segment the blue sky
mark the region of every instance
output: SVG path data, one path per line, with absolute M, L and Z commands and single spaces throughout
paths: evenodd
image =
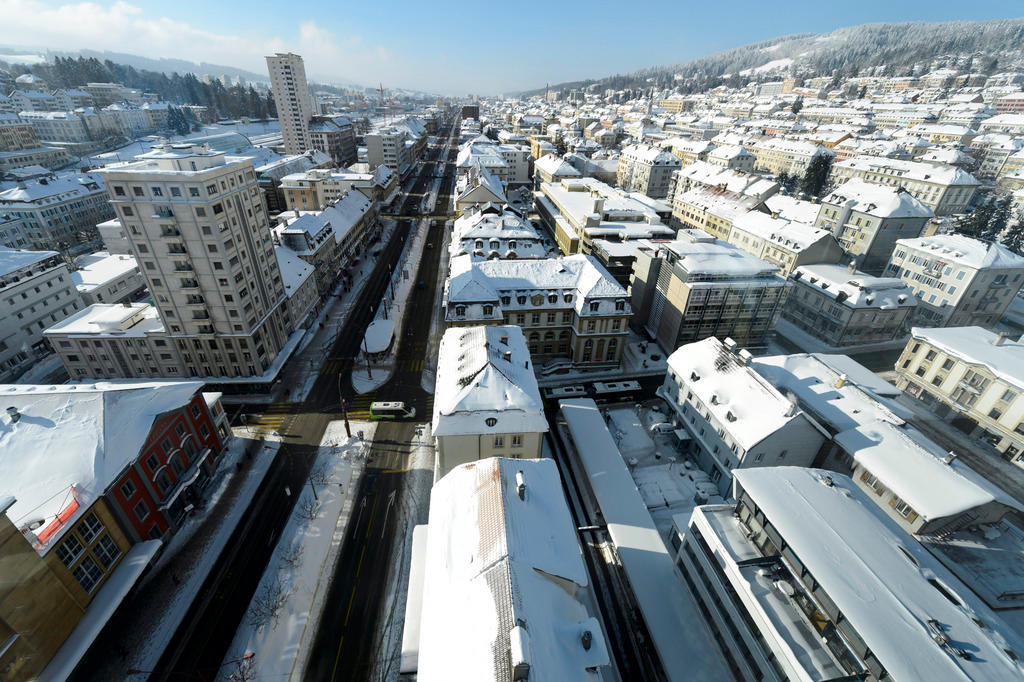
M 732 47 L 797 32 L 825 32 L 844 26 L 881 21 L 984 19 L 1024 16 L 1024 3 L 1019 0 L 976 0 L 968 3 L 945 0 L 861 0 L 853 2 L 785 2 L 664 0 L 560 3 L 531 0 L 510 3 L 416 2 L 321 0 L 288 3 L 247 0 L 90 0 L 0 0 L 0 45 L 32 48 L 113 50 L 153 57 L 170 57 L 232 65 L 264 73 L 263 55 L 283 49 L 303 54 L 311 79 L 413 88 L 449 94 L 509 92 L 569 80 L 622 73 L 654 65 L 675 63 Z

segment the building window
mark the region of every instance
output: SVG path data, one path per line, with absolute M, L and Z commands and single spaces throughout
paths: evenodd
M 516 434 L 511 436 L 511 447 L 515 448 L 522 447 L 522 434 Z
M 936 356 L 936 351 L 934 350 L 930 350 L 926 353 L 925 360 L 929 361 L 933 360 Z
M 86 557 L 81 563 L 73 572 L 75 578 L 86 592 L 91 592 L 103 577 L 103 571 L 91 557 Z
M 494 437 L 493 446 L 496 449 L 504 449 L 504 436 L 499 435 Z
M 943 370 L 948 370 L 952 368 L 954 364 L 953 360 L 948 358 L 943 362 L 942 367 Z
M 1009 404 L 1017 397 L 1017 393 L 1015 391 L 1008 389 L 1002 395 L 999 400 L 1004 403 Z
M 145 520 L 149 516 L 150 512 L 148 506 L 145 501 L 140 501 L 134 506 L 133 510 L 138 520 L 141 521 Z
M 589 308 L 590 312 L 597 312 L 599 309 L 599 302 L 591 302 Z
M 121 552 L 114 541 L 110 537 L 108 533 L 100 539 L 92 549 L 93 555 L 97 558 L 104 569 L 109 569 L 121 554 Z
M 95 513 L 91 513 L 82 519 L 78 527 L 78 532 L 87 545 L 102 532 L 104 528 L 102 524 L 97 517 Z
M 68 536 L 66 540 L 57 547 L 57 556 L 66 567 L 70 568 L 81 554 L 84 550 L 84 546 L 78 538 L 73 534 Z
M 998 420 L 1001 418 L 1002 414 L 1001 410 L 997 408 L 993 408 L 988 414 L 988 417 L 993 420 Z
M 493 427 L 497 424 L 497 419 L 492 417 L 490 417 L 485 420 L 485 424 L 489 427 Z
M 123 496 L 127 499 L 131 498 L 136 492 L 136 488 L 132 481 L 128 480 L 121 485 L 120 490 Z

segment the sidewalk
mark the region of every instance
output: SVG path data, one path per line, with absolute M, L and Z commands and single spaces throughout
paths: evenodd
M 448 277 L 450 258 L 449 246 L 453 230 L 453 219 L 445 223 L 444 234 L 440 244 L 435 247 L 443 249 L 440 256 L 434 302 L 434 312 L 431 325 L 421 380 L 421 386 L 428 394 L 433 394 L 435 390 L 439 343 L 444 330 L 443 309 L 444 288 Z
M 87 656 L 94 667 L 88 670 L 92 679 L 124 679 L 129 668 L 152 670 L 181 622 L 263 480 L 277 451 L 278 443 L 264 443 L 246 437 L 244 429 L 235 429 L 236 437 L 225 454 L 210 484 L 211 490 L 205 509 L 191 516 L 169 541 L 162 555 L 119 610 L 116 619 L 117 629 L 104 632 L 96 642 L 117 646 L 116 652 L 95 647 Z M 249 448 L 254 450 L 253 460 L 247 465 L 244 454 Z M 236 473 L 236 463 L 242 463 L 241 471 Z

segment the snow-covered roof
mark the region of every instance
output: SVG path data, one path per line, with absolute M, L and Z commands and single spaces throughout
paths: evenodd
M 786 219 L 800 223 L 813 224 L 816 220 L 821 208 L 818 203 L 798 199 L 794 197 L 779 194 L 775 194 L 765 200 L 765 205 L 773 212 Z
M 697 161 L 679 171 L 681 178 L 696 184 L 725 190 L 734 193 L 763 198 L 771 195 L 778 191 L 779 185 L 774 181 L 760 176 L 742 172 L 704 161 Z
M 139 269 L 136 259 L 132 256 L 121 254 L 110 254 L 102 251 L 77 258 L 75 264 L 78 269 L 69 274 L 76 287 L 81 292 L 88 292 Z
M 0 276 L 13 272 L 59 255 L 59 253 L 52 251 L 41 251 L 16 249 L 0 246 Z
M 912 330 L 912 337 L 926 342 L 946 353 L 971 364 L 985 366 L 998 378 L 1016 387 L 1024 387 L 1024 343 L 1006 338 L 1002 339 L 1001 346 L 994 343 L 1000 338 L 996 333 L 977 326 L 960 327 L 930 328 L 915 327 Z
M 831 237 L 831 233 L 827 230 L 815 227 L 811 224 L 788 220 L 784 218 L 767 214 L 757 211 L 748 211 L 737 216 L 733 221 L 733 228 L 749 233 L 791 251 L 802 251 L 821 241 Z
M 627 146 L 623 149 L 622 154 L 626 158 L 646 164 L 650 165 L 667 166 L 673 166 L 677 167 L 681 165 L 681 160 L 673 154 L 654 146 L 641 144 Z
M 536 160 L 534 166 L 538 170 L 553 177 L 579 177 L 581 174 L 577 169 L 567 162 L 561 157 L 554 153 L 543 156 Z
M 512 682 L 514 665 L 527 666 L 530 681 L 601 680 L 598 668 L 607 665 L 610 659 L 600 623 L 577 598 L 577 591 L 589 583 L 557 468 L 552 459 L 524 460 L 493 458 L 458 466 L 436 483 L 431 492 L 417 678 L 423 682 L 481 681 Z M 586 631 L 591 635 L 589 646 L 582 644 Z
M 165 330 L 156 307 L 147 303 L 119 303 L 117 304 L 94 304 L 50 326 L 44 333 L 65 334 L 103 335 L 123 337 L 142 337 L 152 333 L 160 333 Z
M 928 256 L 942 261 L 976 269 L 990 268 L 999 269 L 1024 269 L 1024 257 L 1019 256 L 1000 244 L 978 240 L 961 234 L 951 233 L 949 234 L 936 234 L 924 237 L 897 240 L 897 245 L 924 253 Z
M 670 242 L 652 242 L 651 246 L 659 250 L 663 249 L 671 252 L 677 257 L 676 264 L 697 281 L 711 277 L 719 279 L 736 279 L 773 277 L 778 270 L 776 266 L 746 252 L 731 244 L 718 240 L 702 241 L 691 241 L 687 239 L 678 239 Z M 681 232 L 679 236 L 687 236 Z
M 1024 642 L 925 549 L 897 525 L 848 478 L 835 473 L 797 467 L 736 469 L 734 476 L 845 619 L 853 627 L 891 677 L 897 680 L 1021 680 L 1024 670 L 1019 657 L 1024 653 Z M 949 640 L 948 648 L 937 642 L 932 621 Z M 964 649 L 968 655 L 957 655 L 951 647 Z
M 693 600 L 677 574 L 673 561 L 657 528 L 596 403 L 590 399 L 566 399 L 558 403 L 593 490 L 617 553 L 667 677 L 672 682 L 716 682 L 731 678 Z
M 515 326 L 450 327 L 442 337 L 438 355 L 437 387 L 435 391 L 432 433 L 437 436 L 496 433 L 542 433 L 548 430 L 540 395 L 526 343 L 521 327 Z M 493 425 L 487 424 L 490 419 L 496 420 Z
M 140 454 L 154 421 L 159 415 L 187 404 L 202 387 L 202 382 L 172 382 L 119 381 L 89 384 L 39 385 L 0 385 L 0 402 L 6 407 L 15 407 L 21 416 L 15 424 L 5 415 L 0 424 L 0 468 L 3 472 L 0 493 L 15 495 L 18 501 L 6 511 L 8 516 L 18 528 L 42 521 L 35 533 L 39 537 L 38 551 L 45 552 Z
M 914 180 L 934 183 L 939 185 L 972 186 L 980 185 L 979 181 L 970 174 L 960 168 L 873 156 L 860 155 L 835 163 L 833 168 L 856 170 L 861 172 L 888 175 Z
M 749 450 L 793 421 L 805 418 L 790 400 L 749 366 L 716 337 L 708 338 L 682 346 L 670 355 L 667 362 L 671 371 L 685 381 L 688 389 L 698 396 L 720 423 L 727 426 L 730 434 L 744 450 Z
M 889 310 L 899 308 L 912 308 L 917 306 L 917 299 L 912 289 L 900 278 L 877 277 L 855 270 L 851 272 L 847 266 L 830 264 L 815 264 L 796 267 L 790 278 L 799 282 L 798 286 L 807 286 L 824 294 L 844 306 L 854 308 Z
M 103 180 L 98 174 L 76 174 L 72 173 L 42 178 L 25 182 L 24 186 L 14 187 L 0 193 L 0 206 L 10 209 L 23 205 L 27 206 L 56 201 L 66 200 L 73 197 L 105 192 Z
M 292 297 L 300 290 L 304 282 L 314 275 L 314 267 L 303 260 L 291 249 L 282 245 L 275 245 L 274 249 L 285 290 L 286 296 Z
M 902 189 L 865 181 L 859 178 L 852 178 L 831 192 L 822 202 L 847 207 L 856 211 L 883 218 L 905 217 L 910 218 L 929 218 L 934 216 L 934 212 L 910 193 Z

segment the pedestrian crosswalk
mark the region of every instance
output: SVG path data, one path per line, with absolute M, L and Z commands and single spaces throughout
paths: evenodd
M 247 422 L 249 426 L 261 427 L 275 430 L 279 429 L 287 418 L 291 416 L 293 404 L 285 402 L 279 402 L 269 405 L 263 414 L 251 415 Z
M 329 357 L 324 360 L 319 371 L 320 374 L 336 374 L 342 371 L 346 362 L 352 360 L 352 358 L 347 356 L 339 356 L 337 357 Z
M 359 421 L 366 421 L 370 420 L 370 405 L 374 399 L 374 393 L 369 393 L 358 395 L 346 401 L 346 405 L 347 415 L 350 420 Z

